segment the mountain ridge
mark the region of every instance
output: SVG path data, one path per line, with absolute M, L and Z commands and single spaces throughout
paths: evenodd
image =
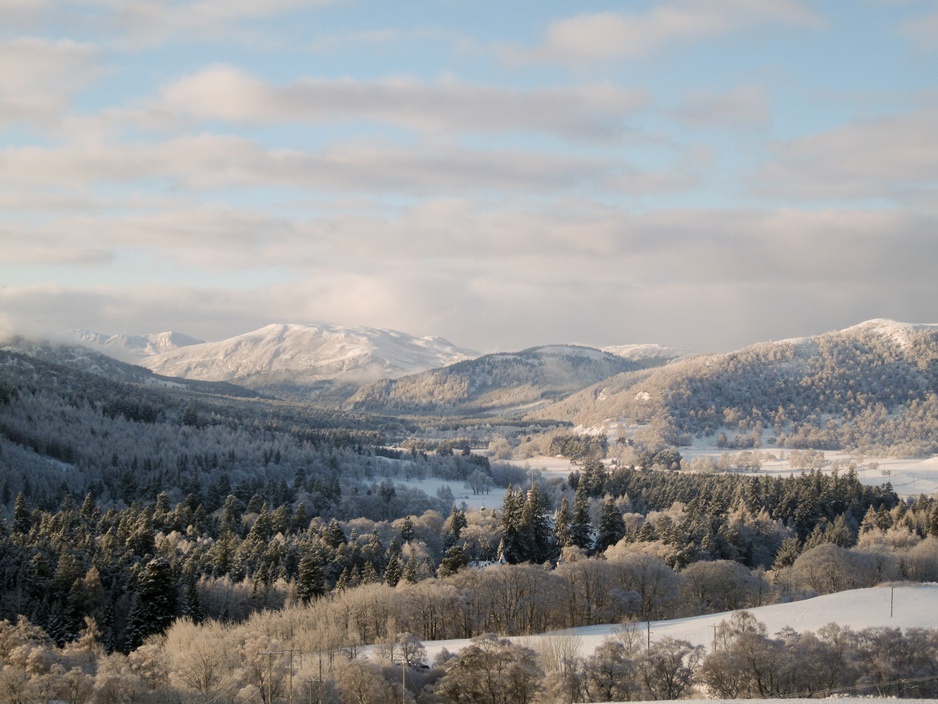
M 346 410 L 387 413 L 446 414 L 512 414 L 562 398 L 591 384 L 624 371 L 642 368 L 640 362 L 591 347 L 563 344 L 534 347 L 519 351 L 494 353 L 448 366 L 390 380 L 383 380 L 361 387 L 344 406 Z
M 848 328 L 819 335 L 751 345 L 737 351 L 689 357 L 649 371 L 621 373 L 529 414 L 529 418 L 565 421 L 591 432 L 606 432 L 654 445 L 688 445 L 693 437 L 714 438 L 728 447 L 745 448 L 773 445 L 795 448 L 840 449 L 844 447 L 918 455 L 938 452 L 938 325 L 905 323 L 876 318 Z
M 457 347 L 445 339 L 437 337 L 418 338 L 401 332 L 380 328 L 338 326 L 322 324 L 272 324 L 259 329 L 217 342 L 207 342 L 166 351 L 143 359 L 140 363 L 155 372 L 171 376 L 216 381 L 226 381 L 248 385 L 261 385 L 285 381 L 299 385 L 328 381 L 364 383 L 381 378 L 394 377 L 463 360 L 476 355 L 473 351 Z

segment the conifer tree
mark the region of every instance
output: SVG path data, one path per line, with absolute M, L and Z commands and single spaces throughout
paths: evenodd
M 415 557 L 411 555 L 405 566 L 403 577 L 405 581 L 411 584 L 414 584 L 418 582 L 418 576 L 417 563 Z
M 525 557 L 519 533 L 520 529 L 522 504 L 520 489 L 517 495 L 510 484 L 506 491 L 502 506 L 501 527 L 503 533 L 499 553 L 499 557 L 509 563 L 516 563 L 524 561 Z
M 204 621 L 205 615 L 198 589 L 198 577 L 194 571 L 187 578 L 184 613 L 193 623 L 200 624 Z
M 592 550 L 592 532 L 590 523 L 586 489 L 578 486 L 575 497 L 573 514 L 570 524 L 570 538 L 573 545 L 587 551 Z
M 798 557 L 801 551 L 797 537 L 790 537 L 783 540 L 776 554 L 772 568 L 776 571 L 792 565 Z
M 573 545 L 570 528 L 571 522 L 569 510 L 569 504 L 565 495 L 561 501 L 560 507 L 556 513 L 554 520 L 554 535 L 557 543 L 562 547 L 567 547 Z
M 438 570 L 440 578 L 454 574 L 462 568 L 469 564 L 469 558 L 461 546 L 455 545 L 448 549 L 445 553 Z
M 332 549 L 337 549 L 339 546 L 347 543 L 346 537 L 337 520 L 333 518 L 326 527 L 323 533 L 322 538 L 323 544 Z
M 304 604 L 308 604 L 312 600 L 317 599 L 326 593 L 326 589 L 320 556 L 312 549 L 307 549 L 300 560 L 296 585 L 297 595 Z
M 411 516 L 405 516 L 401 522 L 401 540 L 405 543 L 412 541 L 415 537 L 413 522 Z
M 622 514 L 613 498 L 609 497 L 603 502 L 596 541 L 596 551 L 601 554 L 608 547 L 617 543 L 625 536 L 626 531 Z
M 31 519 L 29 511 L 26 505 L 25 498 L 23 492 L 19 492 L 16 497 L 13 518 L 12 529 L 14 533 L 28 534 L 31 527 Z
M 171 567 L 167 561 L 161 558 L 155 558 L 148 563 L 141 574 L 133 600 L 130 615 L 130 632 L 131 646 L 136 649 L 150 634 L 166 632 L 176 615 L 177 603 L 175 582 Z
M 392 588 L 397 586 L 403 576 L 403 569 L 397 553 L 392 552 L 385 571 L 385 582 Z
M 465 514 L 465 512 L 453 505 L 449 516 L 444 524 L 444 543 L 447 548 L 456 544 L 462 531 L 468 524 Z
M 529 491 L 521 510 L 519 530 L 520 546 L 524 561 L 529 561 L 540 564 L 554 557 L 554 544 L 549 523 L 549 506 L 547 498 L 540 490 L 536 482 Z

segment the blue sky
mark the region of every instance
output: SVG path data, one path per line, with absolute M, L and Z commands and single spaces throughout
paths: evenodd
M 695 351 L 728 350 L 757 341 L 824 332 L 875 317 L 935 323 L 938 197 L 938 0 L 665 0 L 658 2 L 384 2 L 272 0 L 0 0 L 0 330 L 53 332 L 80 327 L 106 333 L 182 332 L 211 341 L 279 321 L 385 326 L 418 335 L 438 335 L 483 352 L 557 342 L 603 345 L 655 342 Z

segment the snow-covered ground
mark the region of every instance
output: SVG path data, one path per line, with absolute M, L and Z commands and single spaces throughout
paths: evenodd
M 874 457 L 852 458 L 848 455 L 825 451 L 822 472 L 830 473 L 835 463 L 855 462 L 857 475 L 864 485 L 877 486 L 889 482 L 900 497 L 929 496 L 938 493 L 938 455 L 925 459 L 878 458 Z M 488 494 L 473 494 L 462 481 L 450 481 L 434 478 L 418 480 L 403 480 L 395 477 L 394 482 L 419 489 L 434 497 L 442 486 L 448 486 L 452 492 L 457 506 L 472 511 L 501 509 L 505 489 L 494 486 Z M 539 456 L 522 460 L 512 460 L 511 464 L 524 469 L 533 475 L 564 478 L 577 468 L 570 460 L 559 457 Z M 800 474 L 808 470 L 792 467 L 789 461 L 791 450 L 773 448 L 752 451 L 774 455 L 777 459 L 763 459 L 761 470 L 747 474 L 785 477 Z M 685 460 L 708 456 L 718 460 L 725 451 L 734 454 L 740 450 L 726 450 L 708 445 L 696 444 L 689 447 L 681 447 L 680 451 Z
M 906 497 L 922 494 L 929 496 L 938 492 L 938 456 L 927 458 L 905 458 L 856 457 L 836 452 L 823 452 L 825 463 L 821 470 L 829 474 L 835 464 L 845 465 L 855 462 L 857 475 L 863 485 L 876 486 L 889 482 L 898 495 Z M 752 452 L 761 452 L 765 455 L 774 455 L 777 459 L 764 459 L 758 474 L 769 476 L 786 476 L 797 475 L 807 470 L 792 467 L 790 461 L 791 449 L 763 448 Z M 679 449 L 686 462 L 698 457 L 712 457 L 717 460 L 725 451 L 734 454 L 740 451 L 733 449 L 725 450 L 708 445 L 697 444 Z
M 681 704 L 740 704 L 741 700 L 748 704 L 816 704 L 820 702 L 829 702 L 839 704 L 853 701 L 862 702 L 862 704 L 936 704 L 934 699 L 903 699 L 876 697 L 859 697 L 851 698 L 839 696 L 829 698 L 797 699 L 785 699 L 781 698 L 765 699 L 730 700 L 722 699 L 696 700 L 680 700 Z M 634 701 L 628 704 L 639 704 Z
M 938 457 L 905 459 L 869 457 L 853 458 L 849 455 L 835 452 L 825 452 L 822 472 L 831 473 L 834 463 L 855 461 L 857 474 L 863 485 L 876 486 L 889 482 L 899 496 L 934 495 L 938 490 Z M 757 474 L 768 476 L 788 476 L 800 474 L 806 470 L 792 467 L 789 461 L 791 450 L 772 448 L 753 451 L 776 456 L 774 460 L 762 460 L 762 468 Z M 526 460 L 513 460 L 512 464 L 539 471 L 548 476 L 558 476 L 565 477 L 576 468 L 568 459 L 553 457 L 536 457 Z M 699 457 L 709 456 L 718 459 L 725 452 L 735 453 L 739 450 L 726 450 L 707 444 L 696 444 L 689 447 L 678 448 L 686 461 Z
M 758 620 L 765 624 L 769 635 L 775 634 L 787 626 L 799 632 L 815 631 L 831 622 L 859 631 L 869 627 L 910 628 L 938 628 L 938 583 L 884 586 L 837 593 L 791 603 L 772 605 L 748 609 Z M 641 622 L 633 626 L 641 638 L 655 640 L 668 636 L 711 648 L 715 626 L 729 618 L 732 612 L 719 613 L 666 621 Z M 538 638 L 548 637 L 569 638 L 577 644 L 581 656 L 589 656 L 605 639 L 613 637 L 623 627 L 619 624 L 607 624 L 572 629 L 536 636 L 512 638 L 517 641 L 536 648 Z M 469 639 L 424 642 L 430 660 L 444 648 L 456 653 L 470 643 Z
M 437 496 L 440 489 L 445 486 L 449 488 L 454 497 L 456 506 L 469 511 L 478 511 L 484 509 L 500 509 L 502 505 L 505 489 L 501 487 L 493 487 L 489 493 L 473 494 L 472 490 L 466 487 L 464 481 L 454 481 L 430 477 L 423 479 L 406 480 L 394 477 L 394 483 L 418 489 L 430 496 Z
M 798 632 L 814 632 L 831 622 L 857 631 L 873 627 L 938 629 L 938 584 L 928 583 L 877 587 L 843 592 L 791 603 L 758 607 L 747 610 L 765 625 L 769 634 L 774 635 L 787 626 Z M 669 637 L 685 640 L 711 650 L 714 633 L 714 627 L 731 616 L 732 611 L 715 614 L 665 621 L 640 622 L 632 626 L 636 637 L 654 640 Z M 608 624 L 565 630 L 533 636 L 518 637 L 509 639 L 537 650 L 541 639 L 569 638 L 580 657 L 589 657 L 604 640 L 615 637 L 622 629 L 621 624 Z M 444 649 L 456 654 L 471 643 L 466 639 L 424 642 L 428 660 L 432 660 Z M 819 699 L 749 699 L 748 703 L 816 704 Z M 896 704 L 897 699 L 862 697 L 863 704 Z M 710 699 L 681 701 L 712 704 L 739 700 Z M 901 699 L 902 704 L 934 704 L 934 700 Z M 369 656 L 372 648 L 365 648 L 363 654 Z M 846 697 L 832 697 L 842 703 Z

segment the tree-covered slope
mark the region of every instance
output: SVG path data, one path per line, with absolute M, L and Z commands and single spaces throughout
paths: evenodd
M 641 368 L 642 362 L 632 360 L 591 348 L 567 345 L 531 348 L 517 353 L 497 353 L 394 380 L 381 381 L 361 388 L 346 405 L 349 409 L 388 412 L 426 414 L 509 413 L 562 398 L 599 381 L 622 372 Z
M 36 505 L 56 506 L 66 494 L 82 496 L 89 491 L 102 500 L 129 503 L 152 498 L 164 490 L 176 501 L 190 493 L 207 495 L 214 486 L 215 503 L 240 483 L 269 487 L 292 481 L 299 470 L 326 480 L 354 481 L 367 475 L 367 447 L 380 440 L 382 427 L 398 433 L 400 424 L 335 412 L 253 398 L 240 398 L 201 394 L 179 385 L 165 386 L 111 379 L 108 375 L 7 350 L 0 350 L 0 510 L 20 490 L 30 495 Z M 322 511 L 345 511 L 331 503 Z
M 938 452 L 938 326 L 905 324 L 876 319 L 844 330 L 809 338 L 758 344 L 733 353 L 690 358 L 655 370 L 622 374 L 532 413 L 532 417 L 564 420 L 588 427 L 613 427 L 646 426 L 665 444 L 685 444 L 695 435 L 710 436 L 731 446 L 748 447 L 770 444 L 794 448 L 849 449 L 915 454 Z
M 23 354 L 35 360 L 62 366 L 64 370 L 87 373 L 113 381 L 184 390 L 205 394 L 234 397 L 257 398 L 258 392 L 234 384 L 222 381 L 206 381 L 179 378 L 157 374 L 140 366 L 123 361 L 80 344 L 59 344 L 20 337 L 15 337 L 0 346 L 0 350 Z

